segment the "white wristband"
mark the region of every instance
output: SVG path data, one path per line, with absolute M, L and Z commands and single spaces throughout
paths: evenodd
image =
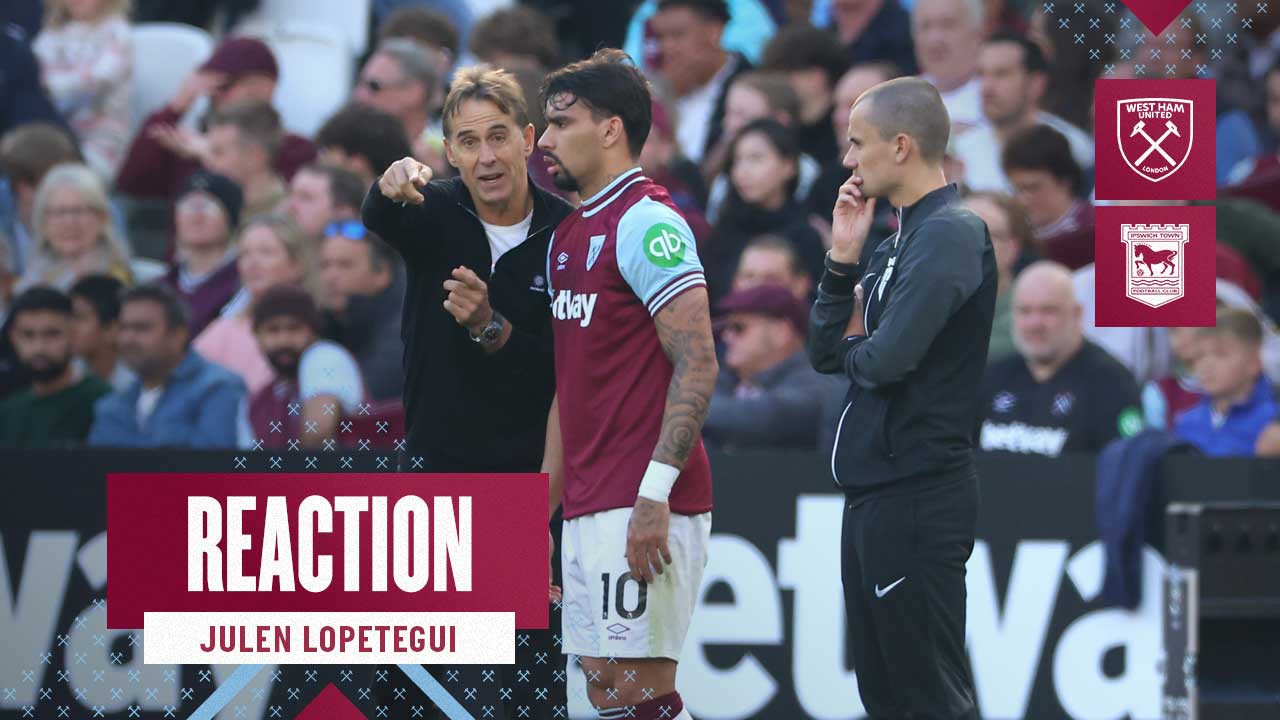
M 638 495 L 656 502 L 666 503 L 673 487 L 680 473 L 680 469 L 657 461 L 650 461 L 640 485 Z

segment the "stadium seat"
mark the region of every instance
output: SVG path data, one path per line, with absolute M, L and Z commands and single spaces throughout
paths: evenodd
M 347 101 L 351 90 L 354 59 L 343 33 L 327 24 L 300 20 L 243 24 L 236 30 L 240 34 L 260 38 L 269 46 L 275 55 L 280 69 L 280 78 L 273 101 L 287 130 L 306 137 L 313 136 L 326 119 Z
M 213 39 L 204 30 L 180 23 L 157 22 L 136 24 L 132 30 L 133 54 L 133 68 L 131 97 L 132 111 L 130 135 L 134 134 L 147 116 L 172 99 L 186 77 L 210 55 L 214 46 Z
M 276 23 L 290 22 L 304 17 L 307 21 L 329 26 L 340 32 L 353 57 L 364 53 L 368 41 L 371 0 L 261 0 L 257 10 L 244 16 L 233 34 L 250 34 L 244 28 Z

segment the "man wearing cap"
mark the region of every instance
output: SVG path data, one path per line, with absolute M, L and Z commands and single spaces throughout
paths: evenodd
M 824 397 L 842 390 L 842 384 L 833 377 L 817 373 L 810 365 L 805 352 L 808 306 L 788 289 L 775 285 L 762 285 L 730 293 L 717 306 L 726 316 L 720 334 L 725 347 L 723 366 L 726 370 L 718 378 L 704 430 L 706 440 L 727 449 L 759 448 L 763 447 L 809 449 L 816 448 Z
M 267 448 L 283 448 L 289 438 L 298 438 L 304 447 L 319 447 L 328 439 L 337 438 L 341 416 L 354 416 L 363 400 L 365 392 L 360 370 L 354 357 L 340 345 L 320 338 L 321 314 L 308 292 L 295 285 L 278 285 L 267 290 L 254 303 L 252 314 L 253 332 L 262 352 L 276 371 L 275 379 L 248 399 L 248 414 L 253 435 L 245 436 L 241 427 L 240 446 L 249 446 L 259 437 Z M 290 413 L 290 406 L 302 408 L 300 413 Z M 273 431 L 273 424 L 282 423 L 284 428 Z
M 180 120 L 201 97 L 209 97 L 211 111 L 230 104 L 249 101 L 271 102 L 278 82 L 279 70 L 275 57 L 266 44 L 255 38 L 237 37 L 226 40 L 216 49 L 211 57 L 184 81 L 176 96 L 166 105 L 150 115 L 139 129 L 117 176 L 116 186 L 119 191 L 138 198 L 166 199 L 172 196 L 184 179 L 199 167 L 204 141 L 198 134 L 177 127 Z M 275 153 L 275 167 L 283 178 L 290 179 L 296 170 L 315 158 L 316 150 L 309 141 L 298 135 L 286 134 Z
M 189 323 L 191 336 L 195 337 L 215 318 L 241 287 L 232 239 L 243 206 L 240 187 L 224 176 L 201 170 L 189 176 L 176 198 L 174 207 L 175 233 L 174 241 L 176 261 L 163 280 L 190 306 Z

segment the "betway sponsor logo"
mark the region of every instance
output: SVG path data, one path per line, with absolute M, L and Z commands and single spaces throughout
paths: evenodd
M 586 327 L 590 324 L 597 299 L 599 293 L 574 293 L 568 290 L 560 290 L 551 304 L 552 316 L 561 321 L 578 320 L 580 327 Z
M 1020 422 L 1006 423 L 996 423 L 988 421 L 983 424 L 980 439 L 981 449 L 986 450 L 999 450 L 1023 453 L 1031 453 L 1054 457 L 1060 455 L 1068 437 L 1067 429 L 1028 425 Z

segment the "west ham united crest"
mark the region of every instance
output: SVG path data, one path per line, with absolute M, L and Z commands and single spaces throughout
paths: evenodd
M 1123 224 L 1121 228 L 1121 238 L 1126 247 L 1127 268 L 1126 281 L 1126 296 L 1150 307 L 1155 308 L 1182 297 L 1185 293 L 1185 246 L 1190 240 L 1190 226 L 1185 224 L 1150 225 L 1139 224 Z
M 1168 98 L 1135 98 L 1118 100 L 1116 104 L 1117 122 L 1117 137 L 1120 153 L 1128 167 L 1140 177 L 1151 182 L 1160 182 L 1172 176 L 1185 165 L 1192 149 L 1194 137 L 1194 101 L 1188 99 Z
M 1216 198 L 1216 117 L 1215 82 L 1211 80 L 1103 80 L 1095 84 L 1095 193 L 1098 200 L 1192 200 Z

